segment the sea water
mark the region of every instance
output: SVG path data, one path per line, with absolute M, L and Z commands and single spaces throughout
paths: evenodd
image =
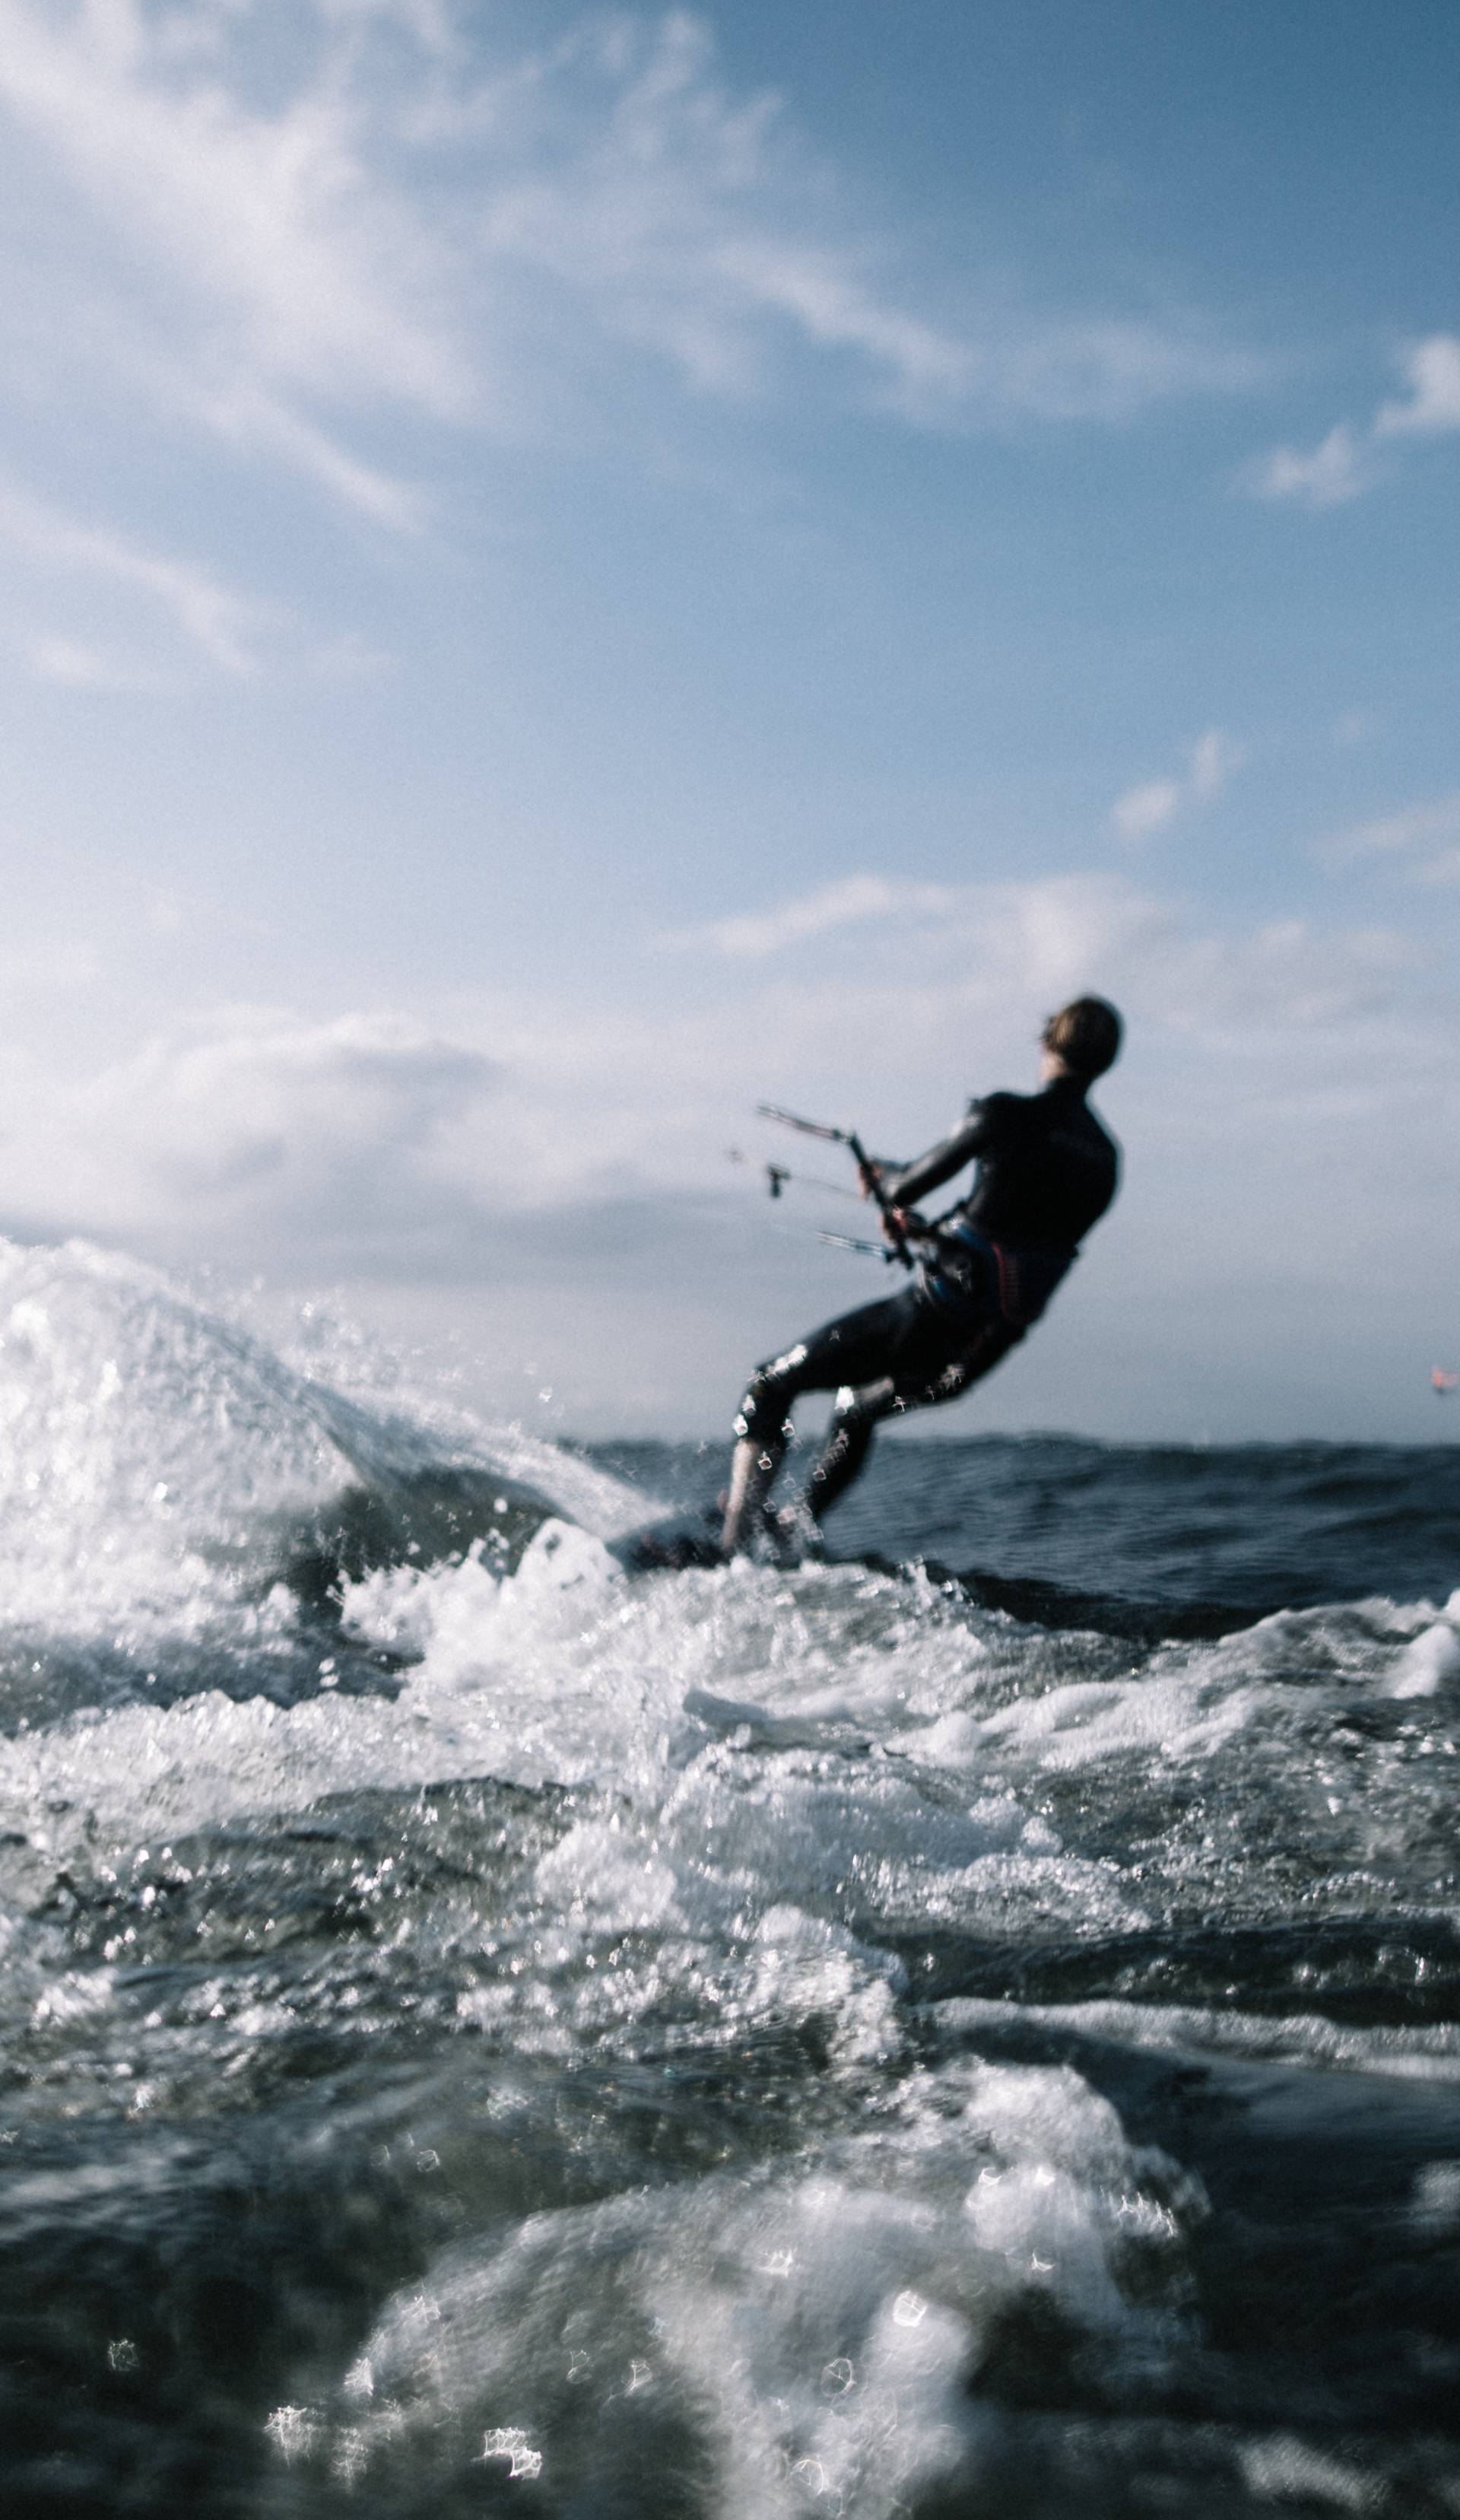
M 758 2520 L 1460 2512 L 1460 1983 L 1455 1816 L 1460 1728 L 1460 1458 L 1451 1447 L 1112 1448 L 1062 1438 L 889 1442 L 832 1528 L 829 1561 L 632 1575 L 612 1545 L 639 1521 L 712 1498 L 721 1463 L 691 1447 L 556 1448 L 273 1349 L 117 1256 L 0 1247 L 0 2505 L 12 2512 L 400 2520 L 502 2511 L 577 2520 Z

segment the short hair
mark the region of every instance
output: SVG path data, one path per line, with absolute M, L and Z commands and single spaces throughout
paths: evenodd
M 1097 997 L 1083 997 L 1072 1002 L 1048 1018 L 1041 1033 L 1042 1046 L 1062 1059 L 1066 1066 L 1085 1083 L 1092 1081 L 1111 1067 L 1119 1054 L 1123 1033 L 1122 1019 L 1111 1004 Z

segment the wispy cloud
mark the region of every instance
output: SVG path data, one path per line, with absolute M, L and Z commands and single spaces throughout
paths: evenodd
M 221 1008 L 155 1037 L 78 1087 L 13 1080 L 0 1097 L 7 1145 L 6 1210 L 175 1252 L 227 1252 L 235 1264 L 324 1276 L 344 1269 L 398 1279 L 445 1268 L 467 1279 L 502 1267 L 502 1221 L 587 1199 L 676 1197 L 728 1188 L 722 1148 L 754 1101 L 791 1080 L 837 1110 L 874 1094 L 911 1131 L 934 1128 L 973 1058 L 989 1082 L 1033 1073 L 1039 1020 L 1063 998 L 1094 986 L 1130 1014 L 1133 1042 L 1201 1043 L 1204 1058 L 1287 1060 L 1312 1036 L 1326 1085 L 1334 1031 L 1384 1019 L 1411 993 L 1422 951 L 1387 928 L 1326 930 L 1300 920 L 1217 927 L 1180 902 L 1115 876 L 1064 875 L 1018 882 L 921 887 L 868 877 L 880 899 L 852 971 L 836 956 L 823 897 L 766 913 L 788 958 L 753 986 L 705 993 L 687 1008 L 644 1003 L 606 1017 L 599 1006 L 502 1000 L 435 1025 L 386 1011 L 318 1021 L 281 1009 Z
M 1349 827 L 1320 843 L 1315 855 L 1329 867 L 1342 867 L 1372 857 L 1389 857 L 1402 860 L 1405 872 L 1413 880 L 1442 883 L 1460 881 L 1460 793 L 1459 789 Z
M 262 608 L 237 594 L 197 563 L 153 552 L 109 528 L 91 525 L 24 493 L 0 488 L 0 535 L 47 570 L 112 582 L 158 605 L 197 651 L 230 674 L 246 676 L 257 670 L 256 638 L 269 617 Z M 98 653 L 85 645 L 55 640 L 37 643 L 36 664 L 57 679 L 95 680 L 84 661 Z
M 198 416 L 222 438 L 243 450 L 277 459 L 287 467 L 315 483 L 336 501 L 395 534 L 412 534 L 422 529 L 432 510 L 428 493 L 419 485 L 401 479 L 351 455 L 328 433 L 283 402 L 254 386 L 243 384 L 225 391 L 203 393 L 198 400 Z
M 1410 388 L 1407 398 L 1383 405 L 1374 420 L 1373 430 L 1375 437 L 1414 434 L 1437 434 L 1460 430 L 1460 338 L 1440 333 L 1411 345 L 1400 360 Z
M 937 1134 L 968 1090 L 1034 1080 L 1040 1019 L 1063 999 L 1091 986 L 1114 998 L 1129 1018 L 1129 1057 L 1113 1079 L 1112 1108 L 1140 1107 L 1145 1180 L 1159 1199 L 1174 1135 L 1185 1148 L 1218 1146 L 1223 1182 L 1275 1173 L 1285 1197 L 1292 1164 L 1274 1157 L 1270 1112 L 1279 1098 L 1303 1159 L 1339 1181 L 1353 1109 L 1396 1108 L 1401 1129 L 1416 1095 L 1432 1135 L 1436 1080 L 1460 1071 L 1460 1035 L 1443 1000 L 1418 1011 L 1424 949 L 1386 927 L 1332 927 L 1299 920 L 1217 924 L 1188 903 L 1118 876 L 1068 874 L 1022 881 L 917 888 L 889 878 L 850 970 L 833 930 L 805 921 L 780 961 L 672 1003 L 653 989 L 614 1012 L 568 995 L 491 999 L 433 1022 L 379 1009 L 323 1021 L 289 1010 L 219 1007 L 154 1038 L 81 1084 L 63 1086 L 15 1061 L 0 1083 L 8 1218 L 120 1239 L 161 1257 L 208 1255 L 295 1283 L 348 1276 L 406 1285 L 446 1279 L 502 1287 L 551 1246 L 577 1292 L 593 1278 L 601 1242 L 638 1260 L 652 1306 L 674 1300 L 659 1238 L 736 1188 L 723 1152 L 760 1098 L 792 1093 L 830 1118 L 857 1117 L 906 1150 Z M 1304 1207 L 1305 1234 L 1319 1233 L 1320 1185 Z M 1234 1206 L 1214 1191 L 1213 1235 Z M 713 1215 L 691 1229 L 715 1242 Z
M 950 905 L 958 897 L 952 888 L 892 879 L 870 875 L 855 875 L 835 881 L 764 912 L 728 918 L 676 933 L 669 941 L 681 945 L 709 945 L 728 957 L 761 958 L 807 939 L 870 921 L 937 911 Z
M 1252 495 L 1273 501 L 1290 500 L 1318 510 L 1348 504 L 1378 484 L 1386 475 L 1381 453 L 1387 442 L 1405 437 L 1434 436 L 1460 430 L 1460 337 L 1438 333 L 1406 346 L 1396 362 L 1409 389 L 1403 398 L 1383 403 L 1364 428 L 1341 420 L 1311 451 L 1281 446 L 1248 464 L 1238 477 L 1238 486 Z
M 1111 809 L 1111 825 L 1122 839 L 1132 844 L 1148 839 L 1176 820 L 1186 810 L 1215 800 L 1247 759 L 1245 748 L 1217 728 L 1206 731 L 1194 743 L 1184 772 L 1139 783 L 1123 792 Z
M 1379 476 L 1349 423 L 1337 424 L 1316 447 L 1305 453 L 1284 445 L 1254 461 L 1241 475 L 1242 485 L 1255 495 L 1272 501 L 1293 501 L 1319 509 L 1345 504 L 1361 495 Z
M 33 187 L 43 166 L 57 190 L 47 232 L 55 269 L 29 308 L 33 359 L 52 304 L 51 354 L 69 374 L 89 356 L 238 449 L 292 470 L 389 530 L 413 530 L 425 513 L 420 486 L 352 442 L 366 425 L 469 427 L 539 421 L 576 374 L 586 413 L 606 339 L 669 363 L 698 395 L 765 389 L 791 353 L 822 362 L 848 394 L 923 423 L 1001 426 L 1023 418 L 1119 421 L 1174 396 L 1245 389 L 1262 371 L 1253 353 L 1185 307 L 1065 309 L 996 283 L 951 298 L 851 199 L 774 95 L 730 89 L 706 22 L 683 11 L 588 17 L 562 38 L 509 59 L 480 13 L 462 5 L 359 8 L 300 0 L 285 54 L 271 13 L 185 0 L 167 9 L 122 0 L 63 14 L 30 0 L 0 0 L 0 112 L 28 145 L 12 180 Z
M 415 496 L 340 442 L 338 415 L 395 406 L 445 419 L 462 415 L 471 402 L 470 373 L 443 296 L 442 245 L 402 185 L 371 161 L 377 137 L 367 99 L 351 91 L 351 64 L 370 34 L 357 13 L 303 7 L 299 28 L 306 65 L 289 93 L 268 106 L 267 52 L 251 61 L 250 46 L 270 39 L 253 16 L 200 5 L 164 11 L 122 0 L 62 16 L 26 0 L 0 0 L 0 110 L 28 143 L 14 179 L 35 185 L 38 164 L 48 167 L 55 188 L 52 352 L 60 373 L 91 355 L 104 382 L 146 393 L 180 420 L 305 473 L 346 503 L 395 527 L 416 521 Z
M 495 147 L 481 165 L 481 241 L 490 268 L 553 286 L 597 332 L 651 350 L 672 363 L 697 391 L 744 394 L 772 383 L 788 350 L 834 361 L 852 395 L 923 425 L 1001 427 L 1030 419 L 1118 422 L 1172 397 L 1248 389 L 1265 372 L 1262 360 L 1189 309 L 1071 311 L 991 282 L 957 297 L 919 284 L 895 241 L 855 211 L 775 94 L 732 95 L 721 77 L 713 37 L 703 20 L 681 12 L 592 22 L 510 79 L 514 143 L 506 138 L 496 89 L 486 90 L 476 119 Z
M 1300 920 L 1219 926 L 1204 922 L 1178 900 L 1113 873 L 1071 873 L 1019 881 L 923 885 L 864 874 L 751 917 L 697 932 L 701 939 L 730 954 L 785 958 L 747 1022 L 743 1007 L 733 1014 L 757 1067 L 768 1056 L 768 1026 L 786 1030 L 781 1056 L 792 1062 L 820 1032 L 844 1042 L 928 1040 L 937 1027 L 957 1034 L 975 1008 L 988 1019 L 1029 1025 L 1030 1012 L 1086 987 L 1130 994 L 1151 1021 L 1217 1030 L 1250 1016 L 1278 1029 L 1312 1024 L 1386 1004 L 1425 958 L 1413 939 L 1376 927 L 1336 931 Z M 865 926 L 853 971 L 832 951 L 835 928 L 856 922 Z M 732 1067 L 746 1058 L 744 1050 L 730 1054 Z M 715 1058 L 727 1055 L 717 1032 Z
M 402 191 L 371 179 L 364 107 L 341 88 L 351 31 L 334 11 L 304 9 L 305 32 L 326 36 L 316 77 L 304 80 L 272 112 L 250 101 L 244 54 L 248 30 L 233 14 L 202 8 L 165 13 L 124 0 L 60 21 L 28 0 L 4 0 L 0 7 L 0 99 L 49 149 L 80 193 L 120 225 L 119 243 L 188 290 L 195 318 L 227 325 L 230 338 L 219 346 L 259 374 L 307 386 L 369 391 L 449 413 L 464 402 L 467 385 L 447 329 L 432 320 L 438 274 L 428 232 L 410 215 Z M 192 59 L 178 38 L 193 29 L 217 33 L 232 19 L 230 56 L 210 49 Z
M 0 362 L 32 425 L 34 511 L 86 510 L 67 562 L 168 607 L 198 652 L 232 674 L 256 662 L 258 624 L 210 568 L 154 552 L 156 465 L 219 493 L 199 503 L 221 552 L 261 498 L 267 526 L 251 543 L 282 584 L 301 544 L 280 513 L 301 493 L 343 523 L 422 547 L 426 565 L 463 521 L 454 482 L 469 450 L 599 448 L 616 436 L 700 443 L 713 406 L 859 411 L 892 426 L 963 431 L 1127 423 L 1180 398 L 1245 392 L 1264 378 L 1264 360 L 1187 303 L 1072 303 L 1007 267 L 951 271 L 814 141 L 783 97 L 730 77 L 705 20 L 683 9 L 559 12 L 534 41 L 466 0 L 298 0 L 291 8 L 210 0 L 0 0 L 0 206 L 33 244 L 17 268 Z M 93 619 L 12 621 L 9 638 L 46 678 L 79 691 L 152 687 L 154 660 L 127 658 L 101 603 Z M 67 491 L 66 461 L 88 422 L 121 452 L 102 516 L 96 469 Z M 48 407 L 66 426 L 33 428 Z
M 111 652 L 91 643 L 63 636 L 37 636 L 22 644 L 37 678 L 71 690 L 123 694 L 164 694 L 172 688 L 168 676 L 130 658 Z

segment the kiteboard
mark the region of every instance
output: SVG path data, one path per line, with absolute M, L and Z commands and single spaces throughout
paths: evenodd
M 718 1567 L 730 1562 L 719 1539 L 724 1511 L 723 1499 L 714 1506 L 668 1514 L 605 1543 L 608 1552 L 630 1573 Z M 792 1567 L 821 1553 L 819 1534 L 805 1512 L 790 1508 L 766 1513 L 754 1546 L 746 1554 L 765 1563 Z
M 718 1539 L 719 1512 L 712 1508 L 668 1514 L 606 1543 L 607 1552 L 630 1573 L 720 1566 L 728 1561 Z

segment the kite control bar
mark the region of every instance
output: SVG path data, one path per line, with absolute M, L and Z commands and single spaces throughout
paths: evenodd
M 857 1133 L 813 1121 L 774 1105 L 757 1104 L 758 1113 L 806 1135 L 845 1146 L 857 1163 L 863 1186 L 879 1210 L 890 1246 L 886 1257 L 895 1258 L 910 1270 L 916 1265 L 898 1212 L 882 1188 L 879 1173 Z
M 821 1229 L 814 1229 L 817 1239 L 826 1244 L 856 1252 L 864 1256 L 876 1257 L 889 1264 L 896 1256 L 887 1245 L 876 1243 L 866 1238 L 852 1237 Z

